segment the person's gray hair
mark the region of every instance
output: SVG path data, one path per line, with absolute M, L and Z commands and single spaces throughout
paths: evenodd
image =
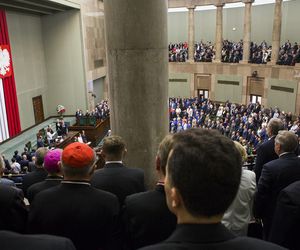
M 268 124 L 268 128 L 270 128 L 272 136 L 273 135 L 277 135 L 279 131 L 284 129 L 284 125 L 281 119 L 277 118 L 274 118 L 270 119 L 270 120 Z
M 293 152 L 297 149 L 298 143 L 298 138 L 296 134 L 290 131 L 284 130 L 280 130 L 277 135 L 275 139 L 275 143 L 280 144 L 282 152 Z
M 44 162 L 44 158 L 48 151 L 48 148 L 44 147 L 40 147 L 40 149 L 39 147 L 35 153 L 36 159 L 36 163 L 35 161 L 36 166 L 41 167 L 42 167 Z
M 94 158 L 89 165 L 78 168 L 77 168 L 70 166 L 69 166 L 62 161 L 62 168 L 64 175 L 64 176 L 69 177 L 84 177 L 89 174 L 90 174 L 93 169 L 93 168 L 96 163 L 96 154 L 94 151 Z

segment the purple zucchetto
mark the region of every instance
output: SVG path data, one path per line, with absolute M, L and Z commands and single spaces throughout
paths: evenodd
M 59 170 L 58 162 L 61 161 L 62 149 L 55 149 L 47 152 L 46 156 L 44 158 L 44 168 L 48 171 L 46 172 L 53 173 L 58 172 Z

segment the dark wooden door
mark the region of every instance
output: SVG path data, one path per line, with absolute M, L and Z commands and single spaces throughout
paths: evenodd
M 40 95 L 41 96 L 37 96 L 33 98 L 32 99 L 33 103 L 33 107 L 35 119 L 35 124 L 37 124 L 44 121 L 44 116 L 43 105 L 42 96 Z

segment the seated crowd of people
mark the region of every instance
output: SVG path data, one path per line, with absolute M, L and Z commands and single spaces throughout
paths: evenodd
M 299 116 L 294 120 L 292 114 L 276 109 L 265 109 L 258 103 L 246 106 L 227 102 L 222 105 L 200 97 L 198 98 L 170 98 L 170 132 L 159 145 L 153 170 L 157 176 L 155 188 L 147 190 L 143 166 L 132 168 L 126 165 L 126 154 L 135 154 L 127 151 L 125 142 L 120 136 L 112 135 L 105 137 L 101 148 L 91 148 L 87 143 L 73 142 L 63 149 L 50 149 L 46 147 L 40 147 L 33 151 L 27 149 L 20 155 L 15 151 L 14 158 L 17 162 L 21 162 L 22 156 L 31 157 L 33 164 L 29 172 L 24 175 L 21 189 L 16 188 L 9 180 L 2 177 L 8 161 L 0 156 L 0 228 L 1 250 L 26 249 L 104 250 L 157 249 L 286 249 L 297 250 L 300 246 L 298 237 L 299 225 L 300 165 L 298 136 L 299 132 Z M 255 145 L 257 156 L 254 171 L 245 169 L 243 163 L 247 160 L 247 145 Z M 254 236 L 250 221 L 261 221 L 263 233 L 256 239 L 246 236 Z M 97 157 L 102 157 L 105 162 L 104 168 L 96 169 Z
M 243 41 L 235 42 L 227 40 L 224 40 L 221 55 L 221 61 L 227 63 L 239 63 L 243 58 Z M 279 56 L 277 64 L 282 65 L 287 65 L 292 66 L 300 62 L 300 46 L 295 42 L 293 45 L 288 41 L 280 47 Z M 249 62 L 255 64 L 265 64 L 271 60 L 272 46 L 263 41 L 263 42 L 259 44 L 251 42 L 250 47 L 250 57 Z M 195 44 L 195 48 L 194 59 L 195 62 L 212 62 L 215 58 L 215 48 L 213 43 L 209 42 L 205 43 L 201 41 Z M 188 60 L 188 46 L 187 42 L 182 42 L 177 44 L 169 44 L 169 62 L 184 62 Z
M 300 117 L 294 120 L 291 112 L 280 111 L 277 107 L 273 108 L 264 108 L 258 103 L 246 105 L 240 105 L 228 102 L 224 103 L 216 103 L 202 97 L 196 98 L 170 98 L 169 103 L 170 120 L 169 129 L 170 133 L 174 133 L 193 128 L 198 127 L 206 129 L 216 129 L 220 131 L 220 133 L 230 138 L 234 141 L 238 141 L 244 146 L 245 146 L 249 155 L 252 155 L 263 142 L 268 140 L 267 129 L 267 123 L 272 118 L 280 118 L 283 122 L 285 128 L 299 135 L 300 135 Z

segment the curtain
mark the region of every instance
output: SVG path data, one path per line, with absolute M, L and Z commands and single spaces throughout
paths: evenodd
M 21 129 L 20 122 L 19 111 L 17 99 L 16 88 L 15 82 L 14 75 L 11 52 L 10 53 L 12 74 L 10 77 L 6 77 L 2 79 L 2 86 L 4 96 L 5 109 L 1 109 L 0 112 L 6 112 L 6 117 L 8 129 L 9 137 L 12 137 L 20 133 Z M 6 45 L 10 46 L 8 31 L 6 18 L 5 11 L 0 9 L 0 45 Z M 0 102 L 3 103 L 2 98 Z M 1 115 L 5 117 L 5 114 Z M 1 99 L 3 96 L 0 96 Z M 6 139 L 8 138 L 3 138 Z

